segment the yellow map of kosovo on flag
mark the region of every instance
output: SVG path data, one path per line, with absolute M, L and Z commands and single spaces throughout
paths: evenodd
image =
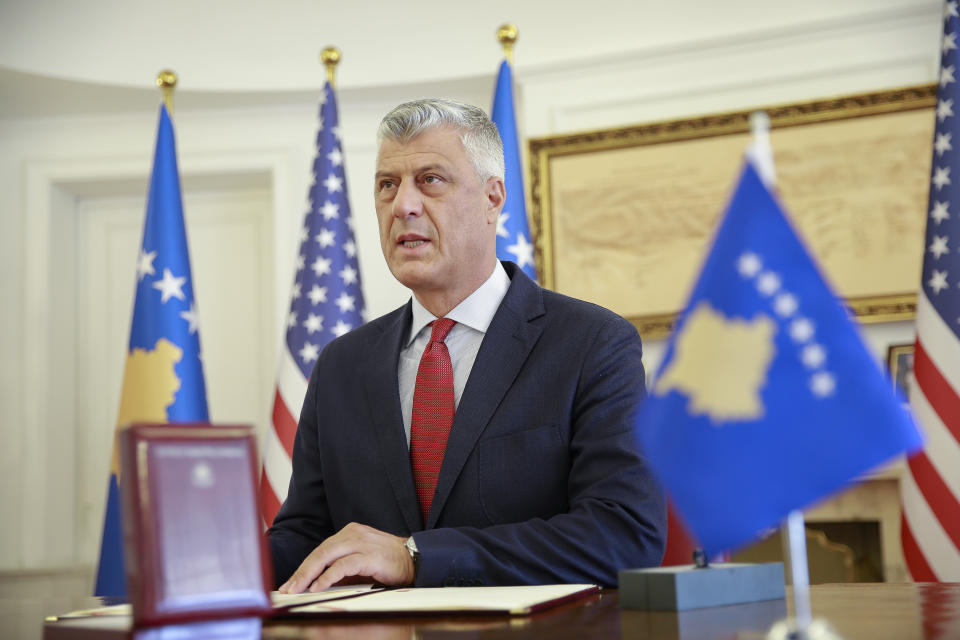
M 761 399 L 761 391 L 766 383 L 768 371 L 776 352 L 774 340 L 777 330 L 776 321 L 760 312 L 751 320 L 727 318 L 703 300 L 692 312 L 676 339 L 674 356 L 667 369 L 662 372 L 653 389 L 654 394 L 663 395 L 673 389 L 689 397 L 688 412 L 693 415 L 706 415 L 716 427 L 726 421 L 755 420 L 764 417 L 764 406 Z
M 134 422 L 164 422 L 168 420 L 167 410 L 174 402 L 176 393 L 180 388 L 181 382 L 175 373 L 174 367 L 182 358 L 183 350 L 164 338 L 157 340 L 154 350 L 135 348 L 129 353 L 126 363 L 117 422 L 118 428 Z M 119 476 L 120 472 L 117 442 L 115 442 L 111 467 L 111 471 Z

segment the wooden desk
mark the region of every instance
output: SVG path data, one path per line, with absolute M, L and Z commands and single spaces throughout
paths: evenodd
M 774 622 L 784 617 L 790 607 L 782 601 L 714 608 L 681 613 L 620 611 L 617 591 L 609 591 L 527 617 L 485 616 L 394 616 L 374 618 L 330 618 L 307 620 L 274 620 L 263 623 L 262 637 L 277 639 L 337 640 L 351 638 L 373 638 L 377 640 L 441 640 L 546 638 L 550 640 L 593 638 L 712 640 L 716 639 L 761 640 Z M 875 584 L 818 585 L 811 588 L 814 617 L 827 619 L 845 640 L 906 640 L 919 639 L 944 640 L 960 638 L 960 584 Z M 49 639 L 116 638 L 131 637 L 127 631 L 106 632 L 102 629 L 82 629 L 78 621 L 44 622 L 44 637 Z

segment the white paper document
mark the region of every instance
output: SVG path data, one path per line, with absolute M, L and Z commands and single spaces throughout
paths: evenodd
M 598 591 L 599 586 L 587 584 L 564 584 L 558 585 L 487 587 L 401 588 L 381 591 L 357 597 L 329 602 L 321 602 L 289 609 L 290 614 L 361 613 L 497 612 L 513 615 L 525 615 L 537 610 Z

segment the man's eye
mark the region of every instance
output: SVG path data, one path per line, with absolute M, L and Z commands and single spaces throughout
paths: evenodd
M 394 184 L 392 180 L 381 180 L 378 185 L 378 190 L 382 191 L 383 190 L 393 188 Z
M 439 176 L 432 175 L 428 175 L 424 177 L 424 182 L 427 184 L 438 184 L 441 180 Z

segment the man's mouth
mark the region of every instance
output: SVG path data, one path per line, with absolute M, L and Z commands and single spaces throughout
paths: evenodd
M 428 241 L 428 239 L 415 234 L 405 234 L 398 237 L 397 242 L 399 244 L 406 248 L 415 248 L 423 244 Z

